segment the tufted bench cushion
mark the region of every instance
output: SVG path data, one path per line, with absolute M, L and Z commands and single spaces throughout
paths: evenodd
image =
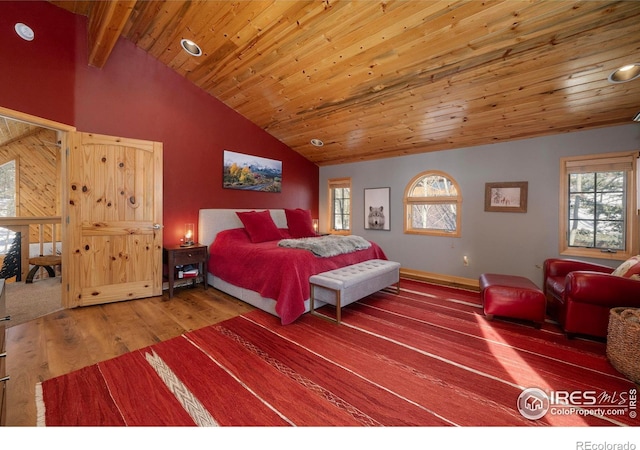
M 310 302 L 310 312 L 315 315 L 314 300 L 319 300 L 336 306 L 336 321 L 340 324 L 341 316 L 341 308 L 391 285 L 395 285 L 399 292 L 399 275 L 400 263 L 386 260 L 374 259 L 310 276 L 309 280 L 311 289 Z
M 485 274 L 480 275 L 479 282 L 484 313 L 490 321 L 495 316 L 533 321 L 536 327 L 540 328 L 545 319 L 546 300 L 544 294 L 532 281 L 527 278 L 519 276 L 495 274 Z

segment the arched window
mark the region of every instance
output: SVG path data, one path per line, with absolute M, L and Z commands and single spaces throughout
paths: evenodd
M 405 190 L 404 202 L 405 208 L 404 231 L 408 233 L 455 237 L 460 237 L 461 211 L 462 198 L 459 187 L 456 181 L 446 173 L 438 171 L 427 171 L 418 175 L 411 180 Z

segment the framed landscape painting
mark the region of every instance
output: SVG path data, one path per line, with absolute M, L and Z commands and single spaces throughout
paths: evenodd
M 267 192 L 273 192 L 277 193 L 281 192 L 282 174 L 282 162 L 277 160 L 225 150 L 224 152 L 223 173 L 223 188 Z
M 528 182 L 500 182 L 496 183 L 485 183 L 485 211 L 494 212 L 512 212 L 527 213 Z

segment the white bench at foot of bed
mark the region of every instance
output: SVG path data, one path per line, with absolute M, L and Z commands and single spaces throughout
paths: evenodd
M 400 263 L 386 260 L 374 259 L 337 269 L 313 275 L 309 279 L 311 292 L 310 299 L 310 314 L 318 315 L 314 310 L 314 301 L 318 300 L 336 306 L 336 322 L 341 323 L 341 308 L 387 287 L 395 284 L 399 293 L 399 275 Z

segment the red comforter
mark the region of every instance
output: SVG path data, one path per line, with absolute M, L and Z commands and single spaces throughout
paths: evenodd
M 227 282 L 257 292 L 263 297 L 276 300 L 276 311 L 284 325 L 291 323 L 305 312 L 304 301 L 310 297 L 309 277 L 314 274 L 372 259 L 387 259 L 381 248 L 373 242 L 370 248 L 346 254 L 324 258 L 318 257 L 308 250 L 284 248 L 278 246 L 278 240 L 260 243 L 252 243 L 243 227 L 220 232 L 210 247 L 210 256 L 208 264 L 208 272 Z M 281 230 L 284 238 L 288 237 L 287 230 Z

